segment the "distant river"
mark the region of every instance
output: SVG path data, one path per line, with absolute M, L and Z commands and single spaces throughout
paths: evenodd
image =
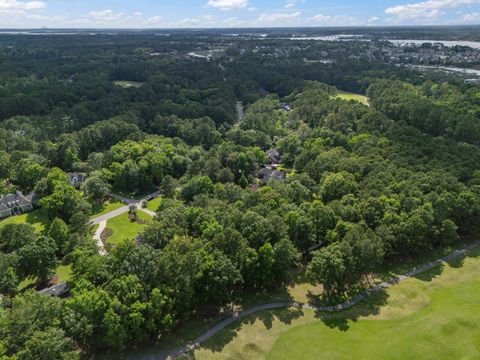
M 470 76 L 480 78 L 480 70 L 463 68 L 451 67 L 441 66 L 437 66 L 415 65 L 410 65 L 409 67 L 415 68 L 421 70 L 436 70 L 445 72 L 450 73 L 456 73 Z
M 466 46 L 470 47 L 474 49 L 480 49 L 480 42 L 470 41 L 453 41 L 431 40 L 404 40 L 388 39 L 388 41 L 396 45 L 400 45 L 401 46 L 411 44 L 417 45 L 421 45 L 425 43 L 439 43 L 447 47 L 462 46 Z

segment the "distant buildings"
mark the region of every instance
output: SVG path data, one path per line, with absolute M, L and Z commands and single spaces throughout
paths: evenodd
M 15 194 L 11 194 L 5 195 L 0 198 L 0 220 L 11 216 L 18 215 L 28 212 L 33 211 L 34 207 L 40 198 L 36 194 L 32 192 L 28 195 L 24 195 L 18 190 Z

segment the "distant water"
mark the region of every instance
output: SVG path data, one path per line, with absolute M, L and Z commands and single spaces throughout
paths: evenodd
M 462 46 L 466 46 L 470 47 L 474 49 L 480 49 L 480 42 L 470 41 L 454 41 L 432 40 L 407 40 L 409 39 L 404 40 L 388 39 L 388 41 L 396 45 L 402 46 L 409 45 L 421 45 L 426 43 L 437 44 L 441 44 L 444 46 L 449 47 Z
M 324 41 L 344 41 L 361 40 L 359 39 L 366 40 L 363 35 L 351 34 L 339 34 L 339 35 L 317 36 L 306 36 L 290 37 L 285 39 L 292 40 L 303 40 Z
M 436 70 L 445 72 L 450 73 L 456 73 L 475 77 L 480 78 L 480 70 L 475 69 L 461 68 L 454 67 L 438 66 L 415 65 L 409 65 L 409 67 L 415 68 L 421 70 Z

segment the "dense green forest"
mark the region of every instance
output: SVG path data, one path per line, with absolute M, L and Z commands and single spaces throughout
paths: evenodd
M 327 304 L 350 297 L 369 284 L 369 276 L 382 266 L 467 239 L 478 233 L 480 210 L 480 87 L 458 81 L 436 82 L 421 77 L 410 69 L 380 63 L 354 60 L 331 63 L 306 63 L 299 56 L 270 57 L 254 50 L 262 41 L 227 39 L 212 35 L 199 38 L 179 33 L 165 40 L 148 35 L 88 36 L 18 36 L 0 36 L 0 194 L 34 191 L 41 199 L 37 205 L 47 219 L 47 227 L 40 230 L 26 223 L 0 221 L 0 359 L 81 359 L 108 350 L 122 350 L 163 336 L 206 304 L 222 307 L 254 289 L 272 289 L 288 281 L 293 269 L 301 269 L 312 284 L 321 284 Z M 128 196 L 141 196 L 159 190 L 162 200 L 155 219 L 143 229 L 140 242 L 130 238 L 100 254 L 89 223 L 95 208 L 106 201 L 111 192 Z M 50 297 L 35 291 L 47 286 L 57 265 L 71 265 L 70 294 L 67 298 Z M 278 149 L 286 180 L 261 183 L 257 172 L 268 163 L 267 150 Z M 336 98 L 338 88 L 367 95 L 371 106 Z M 223 48 L 222 55 L 208 60 L 184 55 L 211 46 Z M 87 174 L 86 182 L 77 188 L 69 182 L 69 171 Z M 30 290 L 20 290 L 19 283 L 33 278 L 37 284 Z M 242 102 L 246 109 L 244 118 L 238 119 L 237 102 Z M 283 40 L 269 42 L 275 47 Z

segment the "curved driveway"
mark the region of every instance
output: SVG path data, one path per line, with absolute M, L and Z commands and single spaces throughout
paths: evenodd
M 324 312 L 336 312 L 348 309 L 359 303 L 372 294 L 396 284 L 409 278 L 429 270 L 447 261 L 449 261 L 464 255 L 468 252 L 480 246 L 480 241 L 471 244 L 453 252 L 446 256 L 433 262 L 421 266 L 405 274 L 382 283 L 369 289 L 364 291 L 348 301 L 337 305 L 329 306 L 315 306 L 294 302 L 283 302 L 260 305 L 250 308 L 222 321 L 212 328 L 190 343 L 180 348 L 165 351 L 161 351 L 155 354 L 141 355 L 132 355 L 126 358 L 132 360 L 151 360 L 170 359 L 193 350 L 225 328 L 234 322 L 255 313 L 267 310 L 292 307 L 319 311 Z
M 121 201 L 127 205 L 123 206 L 108 213 L 102 215 L 90 220 L 90 225 L 93 226 L 98 224 L 99 226 L 95 233 L 93 237 L 97 244 L 99 248 L 99 253 L 104 256 L 106 253 L 103 243 L 101 239 L 101 235 L 103 231 L 106 227 L 107 221 L 129 211 L 129 205 L 135 205 L 139 210 L 144 212 L 153 217 L 155 217 L 156 213 L 141 206 L 143 201 L 150 197 L 154 198 L 160 195 L 158 191 L 148 196 L 143 199 L 129 199 L 119 195 L 111 193 L 110 196 L 116 199 Z

